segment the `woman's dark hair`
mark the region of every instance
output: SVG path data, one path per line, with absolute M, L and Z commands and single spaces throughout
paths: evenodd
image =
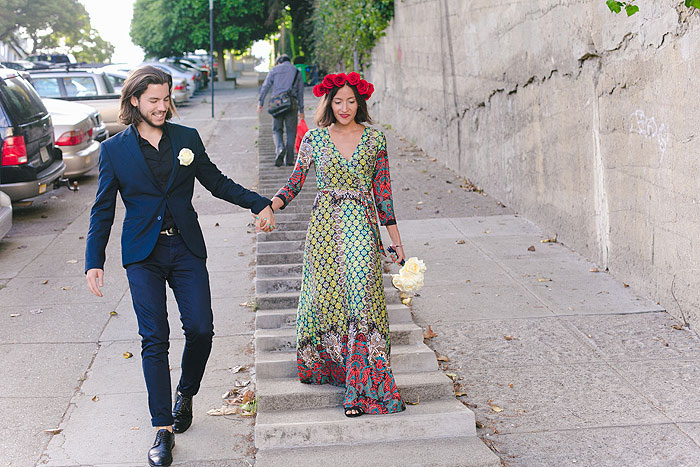
M 136 125 L 143 120 L 138 108 L 132 105 L 131 101 L 131 97 L 139 98 L 146 90 L 150 84 L 167 84 L 169 92 L 169 108 L 166 114 L 166 120 L 169 120 L 173 114 L 177 114 L 172 97 L 172 76 L 166 72 L 154 66 L 147 65 L 134 70 L 125 81 L 121 90 L 119 120 L 126 125 Z
M 315 115 L 315 122 L 320 127 L 327 127 L 336 122 L 336 119 L 332 109 L 332 103 L 333 99 L 341 87 L 333 87 L 319 102 Z M 360 95 L 356 87 L 346 82 L 344 86 L 348 86 L 353 92 L 358 105 L 356 114 L 354 119 L 356 123 L 365 123 L 372 124 L 373 122 L 369 114 L 366 101 L 364 97 Z

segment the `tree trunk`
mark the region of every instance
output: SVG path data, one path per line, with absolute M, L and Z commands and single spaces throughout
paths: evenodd
M 218 81 L 223 82 L 226 80 L 226 67 L 225 62 L 224 51 L 223 47 L 217 49 L 218 76 Z

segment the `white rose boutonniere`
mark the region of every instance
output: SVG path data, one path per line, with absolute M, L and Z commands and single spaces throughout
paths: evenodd
M 193 162 L 194 158 L 194 153 L 188 148 L 185 148 L 181 149 L 178 155 L 178 159 L 180 163 L 180 165 L 187 166 L 191 164 Z
M 399 274 L 392 274 L 392 284 L 400 291 L 406 293 L 414 293 L 420 289 L 424 284 L 424 273 L 427 269 L 423 261 L 415 257 L 410 257 L 405 263 L 403 267 L 399 270 Z

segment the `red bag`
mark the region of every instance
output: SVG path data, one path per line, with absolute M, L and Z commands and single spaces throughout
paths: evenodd
M 298 122 L 297 129 L 295 145 L 295 152 L 299 152 L 300 145 L 304 135 L 305 135 L 308 130 L 308 127 L 304 119 L 302 119 Z

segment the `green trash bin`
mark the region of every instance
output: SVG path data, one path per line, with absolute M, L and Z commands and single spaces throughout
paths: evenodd
M 304 84 L 308 83 L 307 82 L 306 73 L 306 69 L 307 65 L 305 64 L 296 64 L 295 66 L 301 73 L 302 79 Z

